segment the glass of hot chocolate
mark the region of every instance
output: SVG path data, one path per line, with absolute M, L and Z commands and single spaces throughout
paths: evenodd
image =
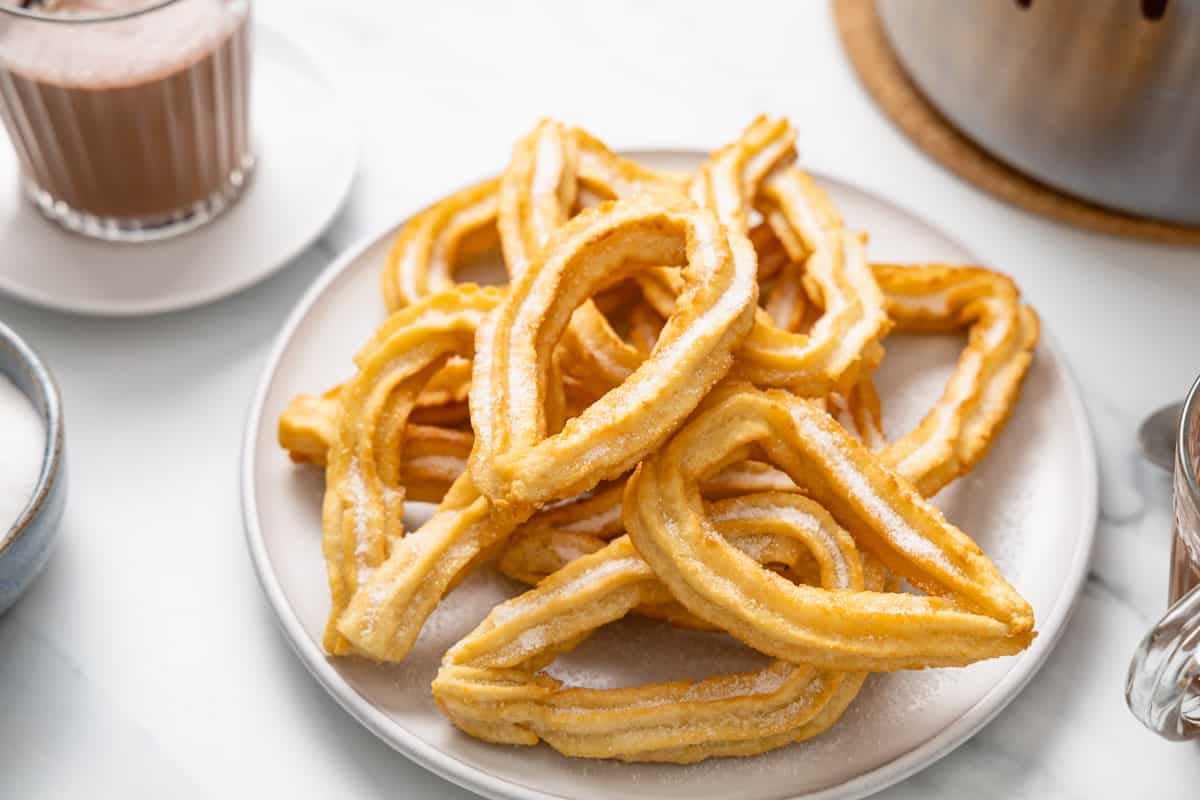
M 248 118 L 251 53 L 249 0 L 0 0 L 0 116 L 19 159 L 25 192 L 46 217 L 80 234 L 111 241 L 137 242 L 167 238 L 205 225 L 234 203 L 246 187 L 255 167 Z
M 1138 646 L 1130 669 L 1126 690 L 1129 707 L 1146 726 L 1168 739 L 1200 738 L 1200 481 L 1200 382 L 1198 378 L 1185 401 L 1177 441 L 1174 477 L 1173 544 L 1168 601 L 1172 604 L 1166 614 Z

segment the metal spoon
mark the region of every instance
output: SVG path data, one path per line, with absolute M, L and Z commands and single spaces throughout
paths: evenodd
M 1174 467 L 1176 445 L 1183 407 L 1183 403 L 1176 403 L 1159 409 L 1145 419 L 1138 430 L 1138 441 L 1144 457 L 1153 464 L 1167 471 L 1172 471 Z

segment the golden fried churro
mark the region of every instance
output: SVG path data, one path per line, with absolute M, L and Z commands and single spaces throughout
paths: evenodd
M 465 469 L 473 437 L 471 431 L 412 423 L 411 419 L 404 429 L 400 456 L 401 460 L 399 482 L 404 488 L 406 499 L 436 503 L 440 501 L 452 483 Z M 280 442 L 294 462 L 325 466 L 329 444 L 337 435 L 337 415 L 339 404 L 336 394 L 329 396 L 297 395 L 280 418 L 279 435 Z
M 498 563 L 500 570 L 514 579 L 533 584 L 581 555 L 597 551 L 609 541 L 625 532 L 621 509 L 625 480 L 607 483 L 576 498 L 547 507 L 516 528 Z M 795 485 L 786 474 L 768 464 L 755 461 L 745 461 L 725 468 L 702 483 L 702 494 L 706 499 L 719 500 L 754 494 L 797 491 Z
M 748 234 L 758 256 L 759 263 L 758 276 L 760 283 L 768 281 L 776 276 L 790 261 L 789 254 L 772 229 L 771 225 L 765 222 L 761 222 L 753 227 Z
M 828 399 L 829 403 L 829 410 L 847 430 L 855 435 L 864 445 L 873 450 L 880 450 L 887 445 L 882 423 L 882 410 L 879 396 L 870 372 L 864 372 L 846 394 L 831 394 Z M 912 481 L 917 477 L 914 472 L 903 476 Z M 930 493 L 922 491 L 928 497 Z
M 768 176 L 795 160 L 795 132 L 785 119 L 774 120 L 761 116 L 752 122 L 737 140 L 713 153 L 693 177 L 689 190 L 692 198 L 698 205 L 711 209 L 723 224 L 750 235 L 750 216 L 759 189 Z
M 405 224 L 390 252 L 382 277 L 382 289 L 387 310 L 395 311 L 428 295 L 454 287 L 453 270 L 458 260 L 491 248 L 496 244 L 495 218 L 499 179 L 490 179 L 450 195 L 414 217 Z
M 887 333 L 889 326 L 881 295 L 865 259 L 865 247 L 860 237 L 846 232 L 837 212 L 817 184 L 797 167 L 786 165 L 794 155 L 794 133 L 784 120 L 756 119 L 736 142 L 715 152 L 693 179 L 691 195 L 701 205 L 714 210 L 724 225 L 745 232 L 749 229 L 750 210 L 757 205 L 795 264 L 800 265 L 822 302 L 823 313 L 807 335 L 777 326 L 768 311 L 758 311 L 753 331 L 739 349 L 736 374 L 759 385 L 787 387 L 799 394 L 817 397 L 852 386 L 863 366 L 863 353 Z M 774 312 L 790 324 L 796 323 L 796 311 L 777 308 Z M 799 298 L 794 293 L 787 298 L 795 305 Z M 782 305 L 782 293 L 775 302 Z
M 754 253 L 746 238 L 723 229 L 710 214 L 690 208 L 672 208 L 645 196 L 584 211 L 564 227 L 544 262 L 526 271 L 510 288 L 506 301 L 480 327 L 470 401 L 477 442 L 469 466 L 478 488 L 494 500 L 535 504 L 570 497 L 625 472 L 672 433 L 707 391 L 732 366 L 732 352 L 751 325 L 756 294 Z M 683 265 L 683 290 L 651 354 L 628 379 L 569 421 L 561 432 L 547 437 L 543 406 L 553 346 L 565 331 L 572 312 L 597 289 L 650 265 Z
M 564 754 L 581 757 L 690 763 L 714 756 L 756 754 L 817 734 L 833 722 L 856 693 L 862 677 L 777 661 L 757 672 L 619 689 L 594 689 L 565 686 L 540 670 L 560 652 L 573 648 L 596 628 L 639 608 L 674 604 L 671 597 L 625 536 L 596 552 L 577 559 L 530 591 L 495 608 L 477 629 L 448 651 L 433 686 L 435 698 L 453 722 L 471 735 L 493 742 L 531 745 L 543 740 Z M 717 520 L 729 515 L 728 535 L 756 557 L 774 561 L 795 560 L 802 552 L 818 562 L 822 587 L 851 593 L 863 589 L 863 568 L 850 536 L 813 502 L 796 494 L 770 494 L 721 502 L 711 510 Z M 770 522 L 748 528 L 736 507 Z
M 401 454 L 408 417 L 424 384 L 453 356 L 469 356 L 473 349 L 475 331 L 484 315 L 498 304 L 501 292 L 467 285 L 430 297 L 390 316 L 355 358 L 358 371 L 335 395 L 338 406 L 326 456 L 326 490 L 323 508 L 323 546 L 333 604 L 324 644 L 332 654 L 350 651 L 336 631 L 335 623 L 357 588 L 387 556 L 391 542 L 403 534 L 404 487 L 401 474 Z
M 418 399 L 418 404 L 411 414 L 410 419 L 414 423 L 456 428 L 469 427 L 469 404 L 465 401 L 423 406 Z
M 579 557 L 599 550 L 614 538 L 624 533 L 620 501 L 624 490 L 624 479 L 604 484 L 592 491 L 571 500 L 547 507 L 516 528 L 496 564 L 504 574 L 528 584 L 534 584 Z
M 432 411 L 437 408 L 456 405 L 466 402 L 469 394 L 469 385 L 472 367 L 470 358 L 454 357 L 447 361 L 443 368 L 432 377 L 418 398 L 417 407 Z
M 400 480 L 404 487 L 408 499 L 421 502 L 440 503 L 452 485 L 465 470 L 473 440 L 472 431 L 409 423 L 405 430 Z
M 507 270 L 512 281 L 518 279 L 539 256 L 552 235 L 567 221 L 576 202 L 577 146 L 575 137 L 560 123 L 552 120 L 543 120 L 514 146 L 512 158 L 500 184 L 498 222 Z
M 583 189 L 603 199 L 612 200 L 643 194 L 652 194 L 668 200 L 684 193 L 687 183 L 687 177 L 649 168 L 633 160 L 615 154 L 599 140 L 580 128 L 572 128 L 572 134 L 576 141 L 578 156 L 578 182 Z
M 518 524 L 533 512 L 531 507 L 512 504 L 500 508 L 478 492 L 468 472 L 464 472 L 454 483 L 430 519 L 416 530 L 394 542 L 387 560 L 375 569 L 357 590 L 335 626 L 354 652 L 382 661 L 400 661 L 408 654 L 427 618 L 442 599 L 486 553 L 506 538 Z
M 536 259 L 573 212 L 577 197 L 577 179 L 596 195 L 613 199 L 650 191 L 672 200 L 681 195 L 679 182 L 646 169 L 609 151 L 603 144 L 583 131 L 566 129 L 561 123 L 545 120 L 517 143 L 500 187 L 499 226 L 510 275 L 515 279 Z M 565 373 L 579 385 L 584 396 L 594 399 L 629 377 L 645 357 L 619 337 L 590 298 L 577 308 L 561 343 L 560 361 Z
M 341 386 L 337 386 L 318 396 L 300 394 L 293 399 L 280 417 L 278 429 L 279 442 L 294 462 L 325 466 L 328 444 L 334 438 Z M 408 417 L 409 421 L 430 426 L 454 427 L 469 422 L 466 395 L 469 385 L 471 361 L 453 356 L 430 379 L 419 395 Z
M 1039 336 L 1038 315 L 1028 306 L 1019 303 L 1017 286 L 1005 275 L 977 267 L 875 265 L 874 273 L 887 295 L 887 309 L 901 331 L 936 332 L 968 331 L 968 341 L 939 400 L 916 428 L 884 449 L 882 458 L 929 496 L 953 480 L 971 469 L 985 454 L 1014 407 Z
M 284 448 L 293 462 L 325 466 L 329 444 L 337 435 L 337 417 L 340 405 L 338 398 L 340 385 L 320 396 L 301 394 L 291 400 L 280 418 L 278 426 L 278 439 L 280 446 Z
M 643 359 L 648 356 L 658 338 L 666 319 L 658 313 L 649 303 L 644 301 L 636 303 L 630 313 L 629 328 L 629 339 L 631 343 Z
M 774 209 L 768 220 L 780 220 L 775 231 L 788 230 L 806 247 L 802 254 L 792 255 L 793 263 L 803 264 L 805 279 L 813 284 L 813 291 L 821 297 L 822 312 L 808 333 L 800 333 L 777 326 L 767 312 L 759 312 L 754 329 L 739 351 L 737 374 L 759 385 L 785 387 L 805 396 L 820 396 L 850 389 L 867 363 L 864 357 L 891 327 L 883 306 L 883 299 L 866 261 L 863 239 L 842 229 L 837 213 L 814 181 L 796 167 L 788 167 L 766 179 L 762 194 Z M 795 323 L 796 313 L 775 310 L 785 322 Z M 795 281 L 786 266 L 779 279 Z
M 645 459 L 628 482 L 622 505 L 626 529 L 640 552 L 681 603 L 695 615 L 726 630 L 759 651 L 794 662 L 848 670 L 886 670 L 968 664 L 981 659 L 1020 652 L 1032 641 L 1033 615 L 1028 603 L 1009 585 L 978 547 L 825 413 L 783 391 L 762 392 L 736 382 L 716 389 L 689 423 L 664 448 Z M 760 568 L 718 537 L 702 511 L 699 480 L 727 463 L 743 459 L 749 446 L 756 445 L 890 569 L 929 594 L 925 596 L 890 593 L 862 593 L 848 597 L 792 583 Z
M 382 275 L 383 296 L 390 312 L 429 294 L 453 287 L 453 272 L 457 263 L 494 247 L 501 233 L 508 274 L 517 275 L 551 235 L 572 214 L 577 201 L 577 185 L 606 200 L 648 192 L 681 194 L 686 179 L 654 170 L 613 153 L 596 138 L 579 129 L 546 119 L 516 145 L 512 162 L 503 178 L 492 178 L 452 194 L 410 219 L 397 237 Z M 497 214 L 510 221 L 501 220 L 497 231 Z M 497 211 L 503 203 L 507 213 Z M 532 222 L 533 227 L 515 227 Z

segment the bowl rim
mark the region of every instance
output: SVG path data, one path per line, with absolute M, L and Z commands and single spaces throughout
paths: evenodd
M 21 513 L 6 531 L 0 532 L 0 558 L 16 542 L 39 516 L 50 495 L 61 467 L 63 448 L 63 415 L 60 391 L 52 374 L 36 351 L 18 334 L 4 322 L 0 320 L 0 341 L 12 348 L 31 373 L 44 400 L 45 411 L 41 415 L 45 424 L 45 441 L 41 468 L 32 495 Z M 18 387 L 35 404 L 38 398 Z

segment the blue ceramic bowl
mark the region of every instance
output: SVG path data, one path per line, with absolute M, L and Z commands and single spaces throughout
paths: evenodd
M 0 520 L 0 613 L 6 611 L 28 587 L 45 566 L 49 558 L 66 502 L 67 488 L 62 405 L 57 385 L 42 361 L 32 349 L 8 327 L 0 321 L 0 371 L 27 395 L 43 420 L 46 432 L 43 461 L 37 484 L 27 506 L 9 530 L 3 530 L 7 520 Z

